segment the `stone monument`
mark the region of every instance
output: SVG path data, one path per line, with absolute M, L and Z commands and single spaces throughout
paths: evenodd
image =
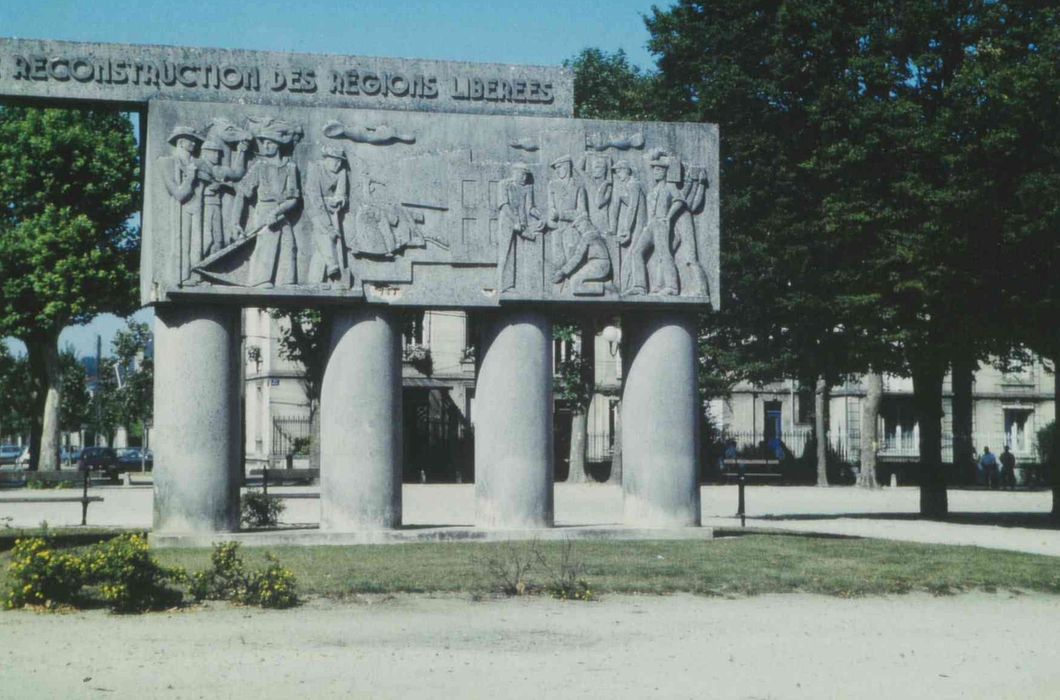
M 479 357 L 475 446 L 477 523 L 492 528 L 538 528 L 552 525 L 552 310 L 579 308 L 622 313 L 630 342 L 623 405 L 624 482 L 626 523 L 643 527 L 699 524 L 696 315 L 718 302 L 718 134 L 716 125 L 573 120 L 571 75 L 553 68 L 0 39 L 0 97 L 31 102 L 109 102 L 135 106 L 146 114 L 141 298 L 156 310 L 156 533 L 224 531 L 238 527 L 239 451 L 239 308 L 321 305 L 332 317 L 331 349 L 321 396 L 321 528 L 336 531 L 394 528 L 401 524 L 401 384 L 398 311 L 408 307 L 479 309 L 488 320 Z

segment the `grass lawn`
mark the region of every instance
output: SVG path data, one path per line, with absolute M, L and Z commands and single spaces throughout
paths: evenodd
M 838 539 L 754 534 L 706 541 L 573 542 L 569 559 L 582 567 L 582 576 L 595 594 L 618 593 L 662 594 L 684 592 L 706 595 L 739 596 L 793 592 L 846 596 L 878 595 L 922 591 L 944 594 L 970 590 L 1020 590 L 1060 594 L 1060 559 L 970 547 L 927 545 L 876 540 Z M 445 593 L 488 594 L 498 589 L 498 580 L 488 573 L 487 559 L 504 566 L 519 560 L 536 559 L 536 550 L 547 564 L 534 563 L 526 579 L 537 585 L 548 584 L 568 545 L 556 542 L 522 543 L 437 543 L 344 547 L 280 547 L 269 550 L 297 576 L 301 594 L 340 597 L 360 593 Z M 162 549 L 154 552 L 162 564 L 196 571 L 209 566 L 209 549 Z M 241 554 L 249 565 L 263 563 L 266 549 L 245 548 Z M 0 588 L 5 589 L 9 552 L 0 552 Z
M 710 541 L 574 542 L 570 560 L 583 566 L 583 576 L 594 592 L 661 594 L 681 592 L 709 595 L 753 595 L 769 593 L 800 592 L 847 596 L 927 591 L 940 594 L 975 589 L 1008 589 L 1060 593 L 1060 559 L 969 547 L 937 546 L 874 540 L 830 539 L 768 535 L 754 535 Z M 564 542 L 490 544 L 436 543 L 347 547 L 277 548 L 271 551 L 297 576 L 302 593 L 339 597 L 356 593 L 441 592 L 480 594 L 495 591 L 499 583 L 488 574 L 487 558 L 502 563 L 531 558 L 535 546 L 554 571 L 564 552 Z M 206 567 L 210 553 L 202 550 L 158 550 L 161 562 L 194 570 Z M 536 565 L 527 576 L 534 584 L 546 584 L 551 574 L 546 566 Z M 248 548 L 242 552 L 248 563 L 261 563 L 265 551 Z

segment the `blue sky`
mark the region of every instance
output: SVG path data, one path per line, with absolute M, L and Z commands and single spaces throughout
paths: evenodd
M 648 68 L 653 63 L 645 47 L 648 35 L 640 16 L 651 12 L 651 0 L 537 0 L 532 2 L 418 1 L 348 1 L 300 0 L 296 2 L 271 0 L 237 3 L 195 0 L 140 0 L 136 2 L 69 0 L 0 0 L 0 36 L 101 42 L 163 44 L 264 50 L 549 65 L 557 65 L 589 46 L 611 51 L 624 49 L 634 63 Z M 96 334 L 102 334 L 105 350 L 124 320 L 107 315 L 86 326 L 66 329 L 61 338 L 61 345 L 72 344 L 79 354 L 94 354 Z M 136 314 L 137 320 L 151 320 L 149 309 Z M 669 6 L 669 0 L 657 0 L 656 5 Z M 8 342 L 18 352 L 22 344 Z

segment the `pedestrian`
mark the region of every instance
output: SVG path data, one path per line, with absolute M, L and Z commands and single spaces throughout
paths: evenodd
M 984 446 L 983 454 L 979 460 L 979 464 L 985 475 L 987 486 L 992 489 L 998 488 L 998 464 L 996 456 L 990 452 L 989 446 Z
M 1001 470 L 1001 484 L 1002 488 L 1007 486 L 1013 491 L 1016 485 L 1015 472 L 1016 461 L 1014 455 L 1010 450 L 1010 445 L 1005 445 L 1003 452 L 1000 456 Z

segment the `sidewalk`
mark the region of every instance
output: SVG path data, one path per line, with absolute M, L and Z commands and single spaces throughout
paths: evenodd
M 1060 529 L 1048 527 L 1047 515 L 1051 506 L 1050 492 L 949 491 L 951 518 L 946 523 L 918 519 L 919 489 L 912 487 L 889 488 L 867 491 L 853 487 L 799 487 L 753 486 L 747 488 L 747 527 L 756 529 L 880 538 L 927 543 L 967 545 L 1060 556 Z M 409 526 L 471 526 L 474 522 L 474 485 L 407 485 L 403 489 L 404 523 Z M 555 487 L 555 510 L 557 526 L 591 526 L 620 524 L 622 516 L 622 493 L 619 487 L 601 484 L 569 485 L 560 483 Z M 91 494 L 105 497 L 104 502 L 90 506 L 88 525 L 150 528 L 153 492 L 149 487 L 106 486 L 91 489 Z M 0 527 L 35 527 L 46 520 L 51 527 L 78 525 L 80 518 L 80 504 L 0 504 Z M 701 488 L 703 526 L 729 529 L 740 528 L 736 513 L 737 487 L 709 485 Z M 315 525 L 319 520 L 319 503 L 316 499 L 288 500 L 283 522 Z M 315 493 L 318 486 L 272 488 L 271 493 Z M 56 491 L 19 491 L 19 495 L 46 498 Z

